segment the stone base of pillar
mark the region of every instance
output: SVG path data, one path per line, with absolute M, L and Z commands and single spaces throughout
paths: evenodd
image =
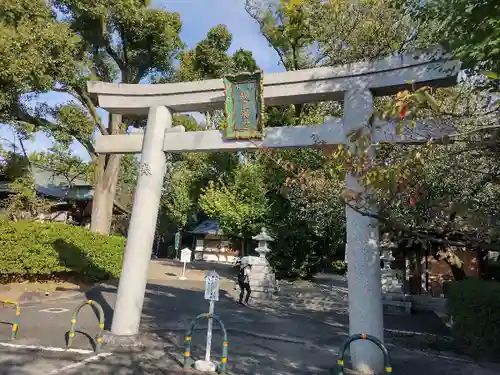
M 194 368 L 199 371 L 204 372 L 215 372 L 217 368 L 216 364 L 212 362 L 203 360 L 197 360 L 194 364 Z
M 145 346 L 144 340 L 140 335 L 122 336 L 113 334 L 107 330 L 103 335 L 103 343 L 106 347 L 117 348 L 141 348 Z

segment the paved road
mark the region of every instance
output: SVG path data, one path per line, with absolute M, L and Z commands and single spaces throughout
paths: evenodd
M 138 374 L 181 374 L 184 331 L 189 321 L 208 307 L 201 291 L 204 284 L 200 281 L 151 281 L 146 295 L 142 325 L 142 347 L 130 348 L 104 347 L 100 358 L 93 353 L 92 340 L 98 330 L 96 316 L 90 308 L 84 308 L 78 321 L 78 328 L 82 333 L 75 337 L 73 348 L 81 352 L 59 352 L 56 348 L 65 348 L 65 335 L 70 325 L 71 313 L 84 297 L 23 306 L 19 332 L 11 347 L 0 346 L 0 375 L 73 374 L 119 375 Z M 229 373 L 236 375 L 257 375 L 328 374 L 336 359 L 338 347 L 348 333 L 345 294 L 340 287 L 325 286 L 319 291 L 306 286 L 282 291 L 289 297 L 243 309 L 234 303 L 232 284 L 224 281 L 220 300 L 216 306 L 216 311 L 229 329 Z M 439 375 L 491 375 L 500 373 L 499 367 L 486 368 L 454 358 L 443 358 L 390 345 L 395 373 Z M 425 316 L 400 317 L 386 316 L 386 327 L 393 329 L 442 330 Z M 106 327 L 110 326 L 117 289 L 113 285 L 89 292 L 85 297 L 101 302 L 107 317 Z M 200 358 L 203 354 L 204 331 L 197 331 L 193 338 L 193 355 Z M 3 323 L 0 327 L 0 341 L 9 343 L 10 326 Z M 213 355 L 216 359 L 220 354 L 221 337 L 218 331 L 214 335 Z M 13 317 L 13 310 L 0 309 L 0 320 L 7 322 Z

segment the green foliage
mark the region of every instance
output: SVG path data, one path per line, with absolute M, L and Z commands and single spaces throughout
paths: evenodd
M 341 274 L 345 274 L 345 273 L 347 269 L 347 265 L 344 260 L 336 260 L 332 262 L 331 269 L 334 273 Z
M 253 71 L 258 67 L 250 51 L 239 49 L 232 56 L 228 53 L 232 40 L 232 35 L 225 25 L 218 25 L 208 31 L 207 36 L 202 40 L 192 49 L 181 53 L 179 57 L 180 67 L 177 74 L 180 81 L 190 81 L 219 78 L 226 74 L 244 71 Z M 223 128 L 225 124 L 225 119 L 223 111 L 216 110 L 205 113 L 207 126 L 210 128 Z
M 89 116 L 88 111 L 83 107 L 76 103 L 66 103 L 61 105 L 57 105 L 53 107 L 47 107 L 43 105 L 38 106 L 38 113 L 42 116 L 49 116 L 54 118 L 57 126 L 44 129 L 47 133 L 55 139 L 62 147 L 66 148 L 70 147 L 75 138 L 90 152 L 93 148 L 94 135 L 96 128 L 95 120 Z
M 209 30 L 205 38 L 196 45 L 193 49 L 181 53 L 180 58 L 180 80 L 185 81 L 190 81 L 204 79 L 221 78 L 224 74 L 244 71 L 254 71 L 257 67 L 256 63 L 251 52 L 241 49 L 237 50 L 231 57 L 228 53 L 232 40 L 232 35 L 225 25 L 219 25 Z
M 137 182 L 139 166 L 139 162 L 136 156 L 131 154 L 122 156 L 120 168 L 119 181 L 119 188 L 130 192 L 134 192 Z
M 56 21 L 55 15 L 44 0 L 0 0 L 0 54 L 2 58 L 0 62 L 0 115 L 4 119 L 8 119 L 19 110 L 16 107 L 21 96 L 25 94 L 33 94 L 50 91 L 58 81 L 67 79 L 72 76 L 75 67 L 74 56 L 78 47 L 79 39 L 67 26 Z
M 448 312 L 453 318 L 453 324 L 452 329 L 455 339 L 470 353 L 478 356 L 497 355 L 500 350 L 500 283 L 496 282 L 473 279 L 470 279 L 459 282 L 454 282 L 451 286 L 448 301 Z
M 210 217 L 218 221 L 223 231 L 226 233 L 247 238 L 251 235 L 256 233 L 258 229 L 266 220 L 269 208 L 269 204 L 266 197 L 267 192 L 267 188 L 262 167 L 258 164 L 242 164 L 235 169 L 232 177 L 232 181 L 228 182 L 221 180 L 217 182 L 210 181 L 208 187 L 202 190 L 202 194 L 199 198 L 199 203 L 202 210 Z
M 38 196 L 35 187 L 35 182 L 33 177 L 29 172 L 26 175 L 15 179 L 9 184 L 12 194 L 8 195 L 6 199 L 2 201 L 2 205 L 5 209 L 8 217 L 13 220 L 26 219 L 33 219 L 39 217 L 39 215 L 47 212 L 51 205 L 49 201 Z
M 9 183 L 9 188 L 12 193 L 6 196 L 0 203 L 6 214 L 10 219 L 17 220 L 24 218 L 29 219 L 38 217 L 41 213 L 45 213 L 49 207 L 49 202 L 45 199 L 38 197 L 35 188 L 34 177 L 31 172 L 29 160 L 25 155 L 21 155 L 13 151 L 2 151 L 0 153 L 2 160 L 0 164 L 0 172 Z
M 259 21 L 262 33 L 267 39 L 270 45 L 277 53 L 283 66 L 288 70 L 296 70 L 305 67 L 310 64 L 308 51 L 314 42 L 314 37 L 311 32 L 310 27 L 310 8 L 320 2 L 302 1 L 290 1 L 280 0 L 279 4 L 275 7 L 270 7 L 264 12 L 254 10 L 253 6 L 253 2 L 247 0 L 246 5 L 248 11 L 253 17 Z
M 288 70 L 294 70 L 327 65 L 345 64 L 360 60 L 377 58 L 396 51 L 431 43 L 426 27 L 422 27 L 407 14 L 390 6 L 390 2 L 383 0 L 367 0 L 354 2 L 347 0 L 295 0 L 265 1 L 267 7 L 262 7 L 260 1 L 246 0 L 246 11 L 259 23 L 261 31 L 278 55 L 283 66 Z M 412 34 L 412 30 L 419 31 Z
M 75 180 L 82 180 L 90 182 L 92 181 L 93 173 L 93 166 L 91 163 L 85 162 L 78 156 L 73 155 L 70 148 L 62 147 L 60 144 L 56 144 L 46 152 L 35 152 L 29 155 L 29 160 L 36 165 L 40 165 L 54 171 L 57 175 L 65 178 L 68 186 L 72 186 Z
M 419 2 L 409 1 L 397 1 L 399 6 L 407 7 L 414 17 L 426 21 L 432 21 L 440 25 L 432 30 L 437 39 L 465 63 L 467 67 L 500 73 L 500 8 L 496 1 L 467 0 L 434 0 L 422 2 L 422 6 L 415 6 Z
M 60 278 L 71 277 L 84 282 L 90 282 L 104 280 L 118 277 L 121 271 L 122 259 L 125 239 L 120 237 L 108 236 L 92 233 L 83 228 L 60 223 L 43 223 L 31 221 L 24 221 L 14 222 L 0 219 L 0 246 L 4 249 L 9 249 L 0 253 L 0 276 L 4 282 L 13 279 L 45 279 L 53 277 Z
M 218 180 L 227 181 L 233 170 L 238 164 L 238 159 L 236 154 L 226 153 L 188 153 L 181 155 L 168 155 L 172 163 L 169 167 L 169 172 L 165 177 L 164 190 L 162 196 L 161 205 L 162 213 L 167 217 L 163 218 L 173 226 L 172 231 L 182 227 L 200 211 L 198 200 L 204 188 L 208 186 L 209 182 Z
M 2 161 L 0 165 L 0 169 L 3 176 L 9 181 L 13 181 L 18 178 L 26 176 L 26 174 L 30 172 L 29 165 L 29 159 L 24 156 L 12 151 L 1 151 Z
M 178 165 L 169 176 L 169 178 L 165 185 L 164 194 L 162 194 L 161 205 L 161 212 L 165 214 L 170 222 L 174 225 L 173 229 L 182 228 L 186 225 L 191 214 L 195 211 L 196 203 L 191 194 L 191 188 L 190 183 L 194 182 L 194 175 L 193 171 Z
M 497 159 L 499 150 L 496 142 L 499 104 L 491 100 L 489 96 L 473 83 L 467 81 L 452 89 L 433 90 L 428 87 L 402 92 L 388 102 L 386 108 L 376 112 L 375 116 L 399 120 L 398 132 L 404 131 L 403 120 L 407 120 L 406 131 L 414 125 L 414 121 L 422 117 L 439 119 L 436 129 L 441 125 L 449 130 L 449 124 L 453 122 L 454 132 L 450 139 L 446 137 L 421 143 L 418 148 L 407 145 L 377 145 L 377 159 L 369 161 L 363 153 L 371 143 L 364 135 L 353 133 L 354 143 L 362 153 L 360 157 L 348 149 L 339 149 L 331 154 L 331 168 L 339 166 L 343 172 L 363 174 L 362 182 L 372 191 L 371 199 L 348 191 L 344 197 L 350 205 L 364 213 L 368 211 L 368 206 L 375 204 L 379 208 L 377 217 L 384 225 L 384 229 L 393 234 L 395 238 L 417 239 L 424 246 L 430 244 L 442 248 L 447 247 L 493 249 L 499 243 L 500 193 L 497 177 L 499 173 Z
M 173 116 L 173 126 L 184 126 L 185 130 L 188 131 L 195 131 L 199 130 L 198 124 L 197 124 L 196 120 L 192 116 L 184 114 L 177 114 Z
M 238 72 L 252 72 L 258 69 L 257 63 L 254 59 L 251 51 L 245 50 L 240 48 L 233 54 L 232 59 L 232 70 L 237 73 Z
M 325 162 L 325 157 L 322 153 L 312 149 L 275 151 L 260 156 L 259 162 L 265 166 L 266 176 L 269 191 L 268 196 L 273 203 L 269 221 L 269 225 L 277 240 L 272 246 L 270 259 L 280 277 L 296 277 L 307 278 L 316 272 L 331 268 L 331 263 L 334 258 L 343 258 L 344 254 L 345 234 L 345 222 L 344 207 L 338 196 L 344 185 L 343 181 L 338 174 L 327 175 L 324 168 Z
M 99 79 L 108 81 L 114 77 L 108 73 L 103 76 L 103 72 L 112 72 L 113 68 L 109 67 L 106 62 L 112 62 L 121 75 L 120 79 L 124 82 L 137 83 L 148 73 L 154 70 L 168 74 L 172 71 L 174 58 L 183 46 L 179 34 L 182 26 L 179 14 L 150 8 L 147 1 L 131 0 L 94 1 L 90 0 L 53 0 L 53 5 L 65 15 L 71 28 L 80 35 L 85 42 L 84 46 L 91 54 L 91 60 L 94 66 L 93 71 Z
M 89 1 L 74 0 L 28 1 L 0 1 L 0 51 L 3 57 L 0 63 L 0 115 L 19 132 L 26 136 L 35 131 L 43 131 L 66 148 L 75 140 L 85 148 L 96 165 L 96 208 L 93 212 L 92 230 L 110 232 L 112 203 L 115 199 L 120 155 L 96 155 L 94 148 L 94 135 L 97 131 L 102 135 L 123 133 L 129 125 L 136 125 L 138 120 L 110 114 L 106 125 L 98 112 L 96 98 L 89 95 L 86 84 L 89 79 L 110 82 L 138 83 L 153 74 L 168 80 L 174 76 L 174 61 L 184 46 L 180 38 L 181 23 L 179 14 L 151 8 L 148 1 L 133 0 Z M 50 91 L 65 93 L 72 98 L 69 102 L 52 106 L 42 103 L 29 107 L 23 101 L 27 95 Z
M 173 230 L 184 227 L 188 222 L 200 209 L 199 199 L 203 191 L 208 185 L 209 181 L 218 181 L 225 184 L 237 164 L 237 155 L 228 153 L 197 153 L 181 155 L 169 155 L 172 162 L 171 171 L 167 176 L 162 197 L 160 217 L 164 225 L 171 225 Z M 209 30 L 206 37 L 192 49 L 181 53 L 179 57 L 180 67 L 178 73 L 178 80 L 185 81 L 219 78 L 228 73 L 243 71 L 254 71 L 257 66 L 250 51 L 239 49 L 232 56 L 228 52 L 232 40 L 232 36 L 225 25 L 219 25 Z M 187 131 L 195 131 L 200 129 L 194 118 L 188 115 L 174 115 L 174 125 L 183 125 Z M 215 127 L 220 128 L 224 126 L 225 117 L 222 111 L 205 112 L 208 127 Z

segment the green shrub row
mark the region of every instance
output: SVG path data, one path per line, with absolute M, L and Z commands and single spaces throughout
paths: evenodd
M 80 281 L 97 281 L 118 277 L 121 269 L 125 239 L 121 237 L 110 236 L 93 233 L 82 227 L 73 226 L 61 223 L 49 222 L 20 221 L 16 222 L 5 220 L 0 220 L 0 275 L 3 281 L 15 279 L 43 279 L 52 277 L 71 276 Z
M 453 320 L 452 332 L 454 337 L 461 346 L 472 355 L 479 356 L 488 356 L 500 353 L 500 283 L 495 281 L 488 281 L 471 278 L 458 282 L 451 283 L 450 292 L 448 299 L 448 313 L 452 316 Z

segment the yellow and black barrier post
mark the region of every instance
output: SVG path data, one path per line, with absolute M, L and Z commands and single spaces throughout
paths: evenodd
M 207 319 L 211 318 L 215 320 L 219 325 L 223 333 L 223 338 L 222 355 L 220 363 L 217 369 L 218 374 L 223 374 L 227 371 L 228 349 L 228 339 L 227 332 L 223 323 L 216 315 L 212 314 L 205 313 L 199 315 L 191 322 L 188 330 L 185 337 L 184 362 L 184 369 L 190 369 L 194 363 L 191 357 L 191 349 L 192 335 L 198 323 L 202 319 Z
M 16 308 L 15 314 L 15 318 L 12 324 L 11 337 L 12 340 L 15 339 L 19 328 L 19 323 L 21 312 L 19 303 L 17 301 L 7 300 L 0 300 L 0 302 L 4 305 L 12 305 Z
M 350 344 L 354 341 L 359 340 L 366 340 L 371 342 L 375 344 L 382 352 L 384 356 L 384 365 L 386 374 L 392 374 L 392 369 L 389 355 L 387 349 L 380 340 L 373 336 L 363 333 L 349 336 L 342 346 L 340 351 L 340 355 L 337 361 L 337 367 L 338 371 L 336 371 L 335 375 L 344 375 L 344 360 L 345 354 L 348 349 Z
M 96 337 L 96 353 L 100 350 L 102 343 L 102 339 L 104 328 L 105 317 L 104 316 L 104 312 L 100 304 L 93 300 L 87 300 L 79 305 L 74 311 L 71 322 L 71 327 L 69 333 L 67 345 L 68 349 L 71 346 L 73 338 L 75 335 L 75 331 L 78 315 L 81 310 L 83 306 L 90 305 L 94 307 L 97 311 L 99 316 L 99 329 L 98 333 Z

